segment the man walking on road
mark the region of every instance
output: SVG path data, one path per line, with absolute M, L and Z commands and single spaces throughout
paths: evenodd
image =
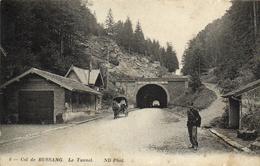
M 187 124 L 189 136 L 190 141 L 192 145 L 190 148 L 194 148 L 192 149 L 197 150 L 198 146 L 197 137 L 197 127 L 200 127 L 201 123 L 201 118 L 198 111 L 193 105 L 193 103 L 191 103 L 190 106 L 189 110 L 187 112 L 187 119 L 188 117 Z

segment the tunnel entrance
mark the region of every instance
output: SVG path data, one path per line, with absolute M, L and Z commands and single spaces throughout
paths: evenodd
M 137 107 L 140 108 L 149 108 L 156 107 L 163 108 L 167 107 L 167 94 L 165 90 L 160 86 L 155 84 L 148 84 L 139 89 L 139 90 L 136 96 Z

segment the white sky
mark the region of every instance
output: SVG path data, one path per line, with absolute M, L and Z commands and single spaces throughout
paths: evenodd
M 139 20 L 141 23 L 142 28 L 146 37 L 159 40 L 161 44 L 165 46 L 167 42 L 171 42 L 176 51 L 179 62 L 181 62 L 181 58 L 187 42 L 195 36 L 201 30 L 209 23 L 218 18 L 224 15 L 225 11 L 232 5 L 228 0 L 91 0 L 94 4 L 89 8 L 96 12 L 97 19 L 99 23 L 104 23 L 106 17 L 110 7 L 112 10 L 115 21 L 121 20 L 125 21 L 128 15 L 130 17 L 135 29 L 136 22 Z

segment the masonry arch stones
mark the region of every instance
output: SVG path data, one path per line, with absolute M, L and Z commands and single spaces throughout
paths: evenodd
M 163 85 L 159 84 L 152 83 L 148 83 L 143 85 L 138 88 L 137 89 L 135 93 L 136 99 L 136 107 L 141 108 L 146 108 L 155 107 L 165 108 L 167 107 L 170 100 L 170 96 L 168 91 Z
M 174 99 L 183 94 L 188 87 L 188 78 L 183 76 L 176 76 L 173 78 L 145 78 L 133 79 L 121 80 L 117 80 L 115 84 L 119 94 L 126 96 L 130 107 L 137 107 L 142 108 L 151 107 L 152 103 L 157 100 L 157 105 L 159 101 L 160 108 L 161 107 L 166 107 L 170 105 L 175 103 L 173 103 Z

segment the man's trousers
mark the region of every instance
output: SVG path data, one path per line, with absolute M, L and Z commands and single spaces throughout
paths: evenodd
M 193 147 L 198 147 L 197 136 L 197 126 L 188 126 L 188 130 L 189 136 L 190 141 Z

